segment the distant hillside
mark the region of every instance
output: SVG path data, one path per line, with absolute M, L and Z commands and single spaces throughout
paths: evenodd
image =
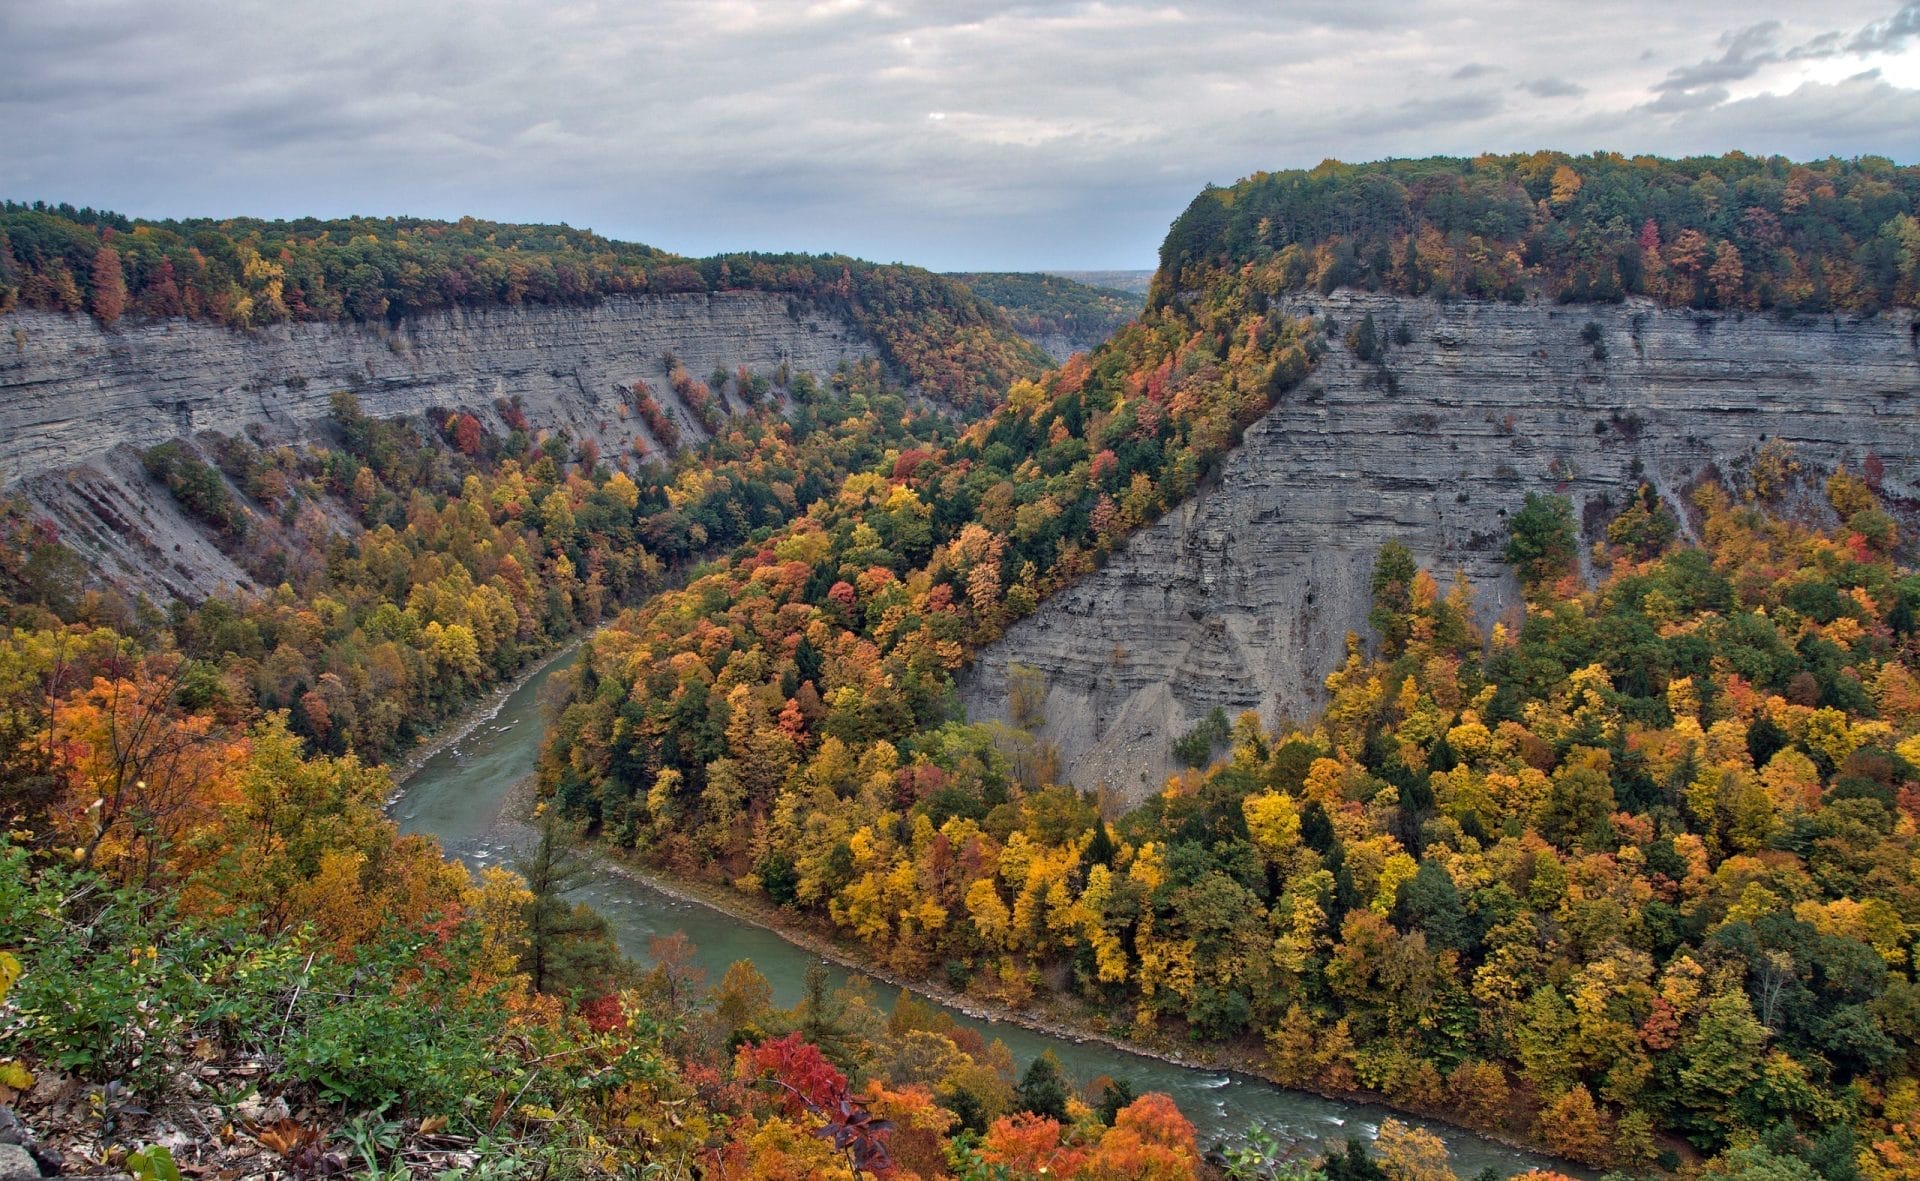
M 1262 267 L 1267 291 L 1350 288 L 1401 294 L 1519 301 L 1531 293 L 1566 303 L 1609 303 L 1640 294 L 1674 307 L 1866 312 L 1914 304 L 1920 291 L 1920 166 L 1898 166 L 1881 157 L 1803 163 L 1735 154 L 1674 160 L 1542 152 L 1522 155 L 1400 160 L 1255 174 L 1227 188 L 1210 187 L 1174 222 L 1162 248 L 1156 299 L 1203 288 L 1223 270 L 1250 264 Z
M 402 218 L 147 221 L 92 209 L 0 202 L 0 314 L 14 308 L 90 313 L 108 328 L 122 317 L 202 319 L 238 329 L 293 322 L 389 324 L 424 313 L 533 305 L 590 306 L 614 295 L 758 291 L 794 296 L 845 319 L 874 343 L 901 378 L 962 408 L 984 409 L 1015 379 L 1031 374 L 1045 359 L 1008 329 L 1000 313 L 958 284 L 918 268 L 878 265 L 839 255 L 729 254 L 694 260 L 570 227 Z
M 1155 272 L 1151 269 L 1139 270 L 1125 270 L 1049 271 L 1045 273 L 1069 279 L 1079 283 L 1101 288 L 1143 294 L 1148 290 Z
M 1054 274 L 1029 272 L 1001 272 L 997 273 L 957 273 L 947 276 L 964 284 L 980 298 L 1003 310 L 1013 327 L 1061 362 L 1076 352 L 1094 348 L 1139 314 L 1144 302 L 1145 283 L 1133 291 L 1093 286 Z

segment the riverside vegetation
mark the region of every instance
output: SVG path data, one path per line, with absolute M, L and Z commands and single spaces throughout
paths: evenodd
M 889 1014 L 819 987 L 785 1013 L 744 965 L 705 996 L 670 942 L 645 973 L 620 963 L 592 915 L 570 908 L 561 816 L 675 873 L 705 873 L 831 924 L 887 965 L 1020 1005 L 1045 992 L 1078 998 L 1116 1033 L 1226 1044 L 1284 1082 L 1377 1095 L 1602 1165 L 1756 1177 L 1897 1177 L 1920 1162 L 1913 955 L 1920 707 L 1913 634 L 1920 593 L 1873 465 L 1816 474 L 1774 448 L 1737 485 L 1704 481 L 1679 505 L 1646 490 L 1603 530 L 1596 586 L 1580 581 L 1571 506 L 1545 494 L 1515 505 L 1508 554 L 1527 584 L 1527 612 L 1482 634 L 1470 600 L 1389 546 L 1376 567 L 1371 616 L 1312 726 L 1276 729 L 1251 716 L 1181 742 L 1195 769 L 1125 816 L 1054 782 L 1051 752 L 1027 733 L 1044 686 L 1016 683 L 1012 726 L 966 724 L 950 691 L 970 655 L 1188 493 L 1334 342 L 1274 309 L 1283 290 L 1362 283 L 1451 296 L 1614 298 L 1797 309 L 1911 305 L 1920 271 L 1915 171 L 1870 162 L 1658 161 L 1534 156 L 1275 173 L 1205 194 L 1173 227 L 1147 311 L 1093 354 L 1011 381 L 1022 351 L 922 316 L 877 366 L 789 389 L 703 446 L 629 473 L 527 425 L 500 439 L 455 410 L 423 422 L 374 422 L 340 399 L 337 446 L 268 452 L 238 440 L 150 452 L 153 475 L 282 592 L 154 610 L 84 588 L 76 561 L 20 503 L 6 506 L 0 691 L 9 836 L 0 890 L 8 1090 L 95 1114 L 79 1144 L 117 1160 L 144 1110 L 211 1112 L 204 1141 L 315 1173 L 445 1157 L 446 1168 L 718 1176 L 1193 1176 L 1202 1166 L 1189 1126 L 1163 1097 L 1073 1092 L 1043 1060 L 1024 1071 L 907 997 Z M 151 310 L 230 317 L 291 316 L 375 315 L 512 296 L 471 282 L 508 253 L 554 283 L 536 298 L 590 298 L 629 282 L 738 282 L 735 262 L 690 264 L 568 233 L 494 253 L 467 222 L 346 227 L 198 222 L 148 227 L 155 275 L 198 252 L 202 303 Z M 519 869 L 470 878 L 379 815 L 390 780 L 372 766 L 474 690 L 628 601 L 587 645 L 541 766 L 547 826 Z M 141 225 L 9 205 L 0 283 L 29 304 L 134 315 L 153 283 L 125 278 Z M 1392 1124 L 1377 1145 L 1308 1166 L 1253 1148 L 1230 1162 L 1237 1175 L 1444 1176 L 1432 1142 Z M 257 1077 L 295 1101 L 279 1123 L 239 1120 L 201 1078 Z M 962 421 L 910 413 L 896 378 L 946 392 Z

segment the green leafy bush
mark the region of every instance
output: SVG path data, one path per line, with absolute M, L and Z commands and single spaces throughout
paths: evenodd
M 1571 503 L 1565 496 L 1530 493 L 1526 495 L 1523 508 L 1509 519 L 1510 539 L 1504 557 L 1529 582 L 1551 579 L 1571 569 L 1575 557 L 1576 536 Z
M 1173 742 L 1172 751 L 1174 758 L 1182 765 L 1194 768 L 1205 767 L 1211 760 L 1214 750 L 1229 739 L 1230 726 L 1223 709 L 1216 706 L 1201 722 Z
M 236 542 L 246 536 L 248 523 L 244 511 L 229 492 L 219 471 L 192 454 L 183 443 L 173 440 L 149 449 L 144 453 L 143 462 L 148 473 L 165 484 L 177 502 L 190 514 L 217 530 L 223 539 Z
M 480 1093 L 493 1093 L 485 1083 L 492 1073 L 494 1056 L 488 1046 L 503 1028 L 504 1015 L 493 993 L 471 998 L 463 993 L 478 940 L 477 930 L 462 927 L 443 943 L 414 935 L 392 935 L 361 950 L 358 963 L 318 962 L 313 983 L 284 1048 L 283 1076 L 315 1085 L 326 1099 L 357 1109 L 401 1109 L 418 1114 L 454 1114 Z
M 150 1091 L 175 1075 L 185 1060 L 188 1037 L 198 1031 L 242 1036 L 264 1030 L 297 980 L 302 949 L 292 941 L 248 933 L 239 921 L 178 921 L 172 899 L 156 899 L 130 887 L 114 887 L 95 872 L 52 867 L 29 876 L 25 850 L 0 843 L 0 945 L 18 949 L 25 971 L 12 993 L 14 1021 L 0 1030 L 0 1053 L 24 1052 L 92 1081 L 122 1080 L 137 1090 Z

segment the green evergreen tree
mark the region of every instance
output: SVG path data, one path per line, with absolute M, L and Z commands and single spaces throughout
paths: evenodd
M 1525 581 L 1535 582 L 1556 578 L 1573 567 L 1576 544 L 1576 533 L 1571 502 L 1565 496 L 1530 493 L 1526 495 L 1523 508 L 1509 520 L 1510 539 L 1505 551 L 1505 560 L 1517 570 Z
M 512 864 L 521 876 L 534 896 L 525 906 L 526 942 L 519 957 L 519 969 L 527 973 L 536 992 L 580 996 L 603 995 L 617 987 L 630 974 L 604 918 L 584 905 L 570 905 L 564 896 L 583 886 L 591 875 L 591 864 L 571 848 L 564 828 L 553 813 L 542 818 L 537 842 Z
M 1344 1153 L 1331 1152 L 1321 1161 L 1320 1170 L 1326 1181 L 1387 1181 L 1387 1174 L 1373 1159 L 1364 1145 L 1359 1140 L 1347 1140 Z
M 1403 650 L 1410 632 L 1411 588 L 1418 568 L 1409 550 L 1397 539 L 1383 545 L 1376 560 L 1370 583 L 1372 603 L 1367 622 L 1381 638 L 1381 656 L 1391 659 Z
M 1124 1080 L 1116 1079 L 1109 1079 L 1103 1088 L 1099 1104 L 1097 1109 L 1102 1123 L 1110 1127 L 1115 1123 L 1119 1111 L 1131 1104 L 1137 1096 L 1132 1086 Z
M 1086 864 L 1090 866 L 1098 864 L 1110 866 L 1118 850 L 1102 817 L 1096 818 L 1093 833 L 1086 852 Z
M 852 1070 L 857 1058 L 852 1029 L 846 1019 L 845 1003 L 831 991 L 828 971 L 821 963 L 813 963 L 805 971 L 803 997 L 793 1016 L 796 1027 L 805 1039 L 820 1049 L 827 1058 L 843 1070 Z
M 1023 1076 L 1016 1090 L 1015 1102 L 1018 1109 L 1049 1117 L 1064 1123 L 1068 1120 L 1067 1106 L 1071 1093 L 1065 1074 L 1056 1055 L 1049 1049 L 1035 1059 Z
M 1724 1144 L 1728 1131 L 1738 1123 L 1732 1110 L 1759 1077 L 1769 1031 L 1755 1017 L 1745 991 L 1729 990 L 1714 997 L 1708 1004 L 1695 1035 L 1684 1051 L 1685 1065 L 1679 1073 L 1681 1095 L 1691 1114 L 1694 1133 L 1690 1138 L 1702 1148 L 1715 1149 Z

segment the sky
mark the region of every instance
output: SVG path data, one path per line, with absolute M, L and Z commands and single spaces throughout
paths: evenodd
M 739 249 L 834 251 L 943 269 L 1150 268 L 1167 226 L 1204 185 L 1325 160 L 1548 149 L 1677 155 L 1737 150 L 1802 158 L 1871 154 L 1920 161 L 1920 0 L 1582 0 L 1232 0 L 1003 4 L 972 0 L 662 0 L 573 4 L 519 0 L 0 0 L 0 196 L 73 202 L 145 217 L 389 214 L 566 223 L 692 255 Z

